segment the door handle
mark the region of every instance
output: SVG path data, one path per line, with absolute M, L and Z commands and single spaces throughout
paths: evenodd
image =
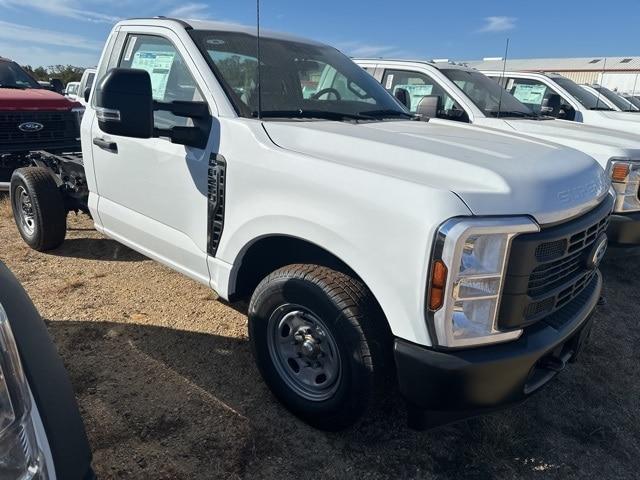
M 109 152 L 117 154 L 118 152 L 118 148 L 117 143 L 108 141 L 98 137 L 97 137 L 93 139 L 93 144 L 102 149 Z

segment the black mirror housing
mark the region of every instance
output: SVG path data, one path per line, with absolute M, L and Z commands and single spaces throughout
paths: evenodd
M 54 91 L 61 94 L 64 92 L 64 87 L 63 83 L 60 79 L 56 78 L 54 78 L 49 81 Z
M 148 71 L 137 69 L 114 68 L 107 73 L 96 91 L 96 116 L 98 120 L 100 129 L 105 133 L 136 138 L 152 138 L 154 134 L 154 124 L 153 113 L 154 109 L 151 80 Z
M 84 101 L 88 103 L 89 101 L 91 90 L 91 88 L 90 87 L 86 87 L 83 93 L 83 95 Z
M 405 89 L 401 88 L 399 88 L 395 91 L 394 95 L 397 100 L 404 106 L 408 109 L 411 109 L 411 100 L 409 92 Z

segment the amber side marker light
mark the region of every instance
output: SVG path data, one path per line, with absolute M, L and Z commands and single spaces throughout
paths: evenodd
M 431 274 L 431 284 L 429 294 L 429 300 L 428 302 L 430 310 L 435 311 L 441 308 L 444 302 L 444 293 L 447 275 L 447 268 L 441 260 L 437 260 L 433 262 Z
M 629 165 L 621 163 L 613 166 L 611 177 L 613 181 L 618 182 L 625 182 L 626 179 L 629 173 Z

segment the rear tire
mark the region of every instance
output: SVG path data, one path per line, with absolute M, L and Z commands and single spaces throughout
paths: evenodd
M 259 369 L 266 383 L 277 398 L 293 413 L 311 425 L 322 430 L 335 431 L 348 427 L 379 403 L 388 391 L 393 363 L 391 352 L 392 345 L 390 332 L 386 320 L 372 295 L 362 282 L 345 274 L 323 266 L 301 264 L 284 267 L 272 273 L 259 284 L 252 297 L 249 307 L 249 334 L 251 346 Z
M 57 248 L 64 242 L 67 227 L 66 222 L 67 213 L 62 195 L 52 175 L 46 168 L 36 167 L 29 167 L 16 170 L 12 175 L 10 188 L 11 202 L 15 222 L 19 232 L 24 241 L 33 249 L 42 252 Z

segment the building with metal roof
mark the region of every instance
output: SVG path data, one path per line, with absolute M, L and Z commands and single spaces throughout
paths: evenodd
M 629 57 L 601 57 L 567 58 L 515 59 L 508 59 L 506 63 L 507 70 L 520 71 L 555 72 L 567 77 L 580 84 L 599 84 L 622 93 L 631 93 L 640 94 L 640 56 Z M 463 62 L 480 70 L 503 70 L 503 58 L 493 57 L 477 61 L 471 61 Z

